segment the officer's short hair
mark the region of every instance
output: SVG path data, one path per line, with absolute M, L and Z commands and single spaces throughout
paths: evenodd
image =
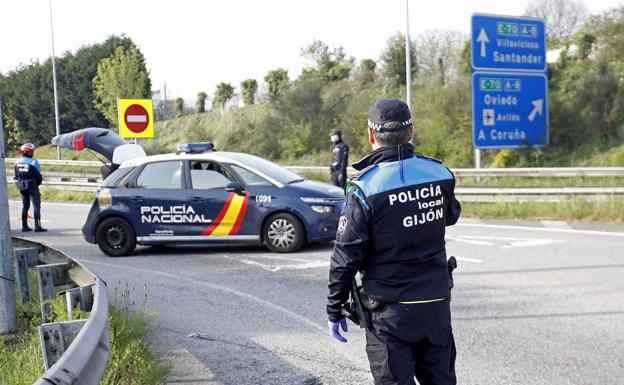
M 383 147 L 394 146 L 401 144 L 407 144 L 411 139 L 411 133 L 412 126 L 407 127 L 398 131 L 380 132 L 373 131 L 373 135 L 376 141 L 379 145 Z
M 368 118 L 368 127 L 372 132 L 377 143 L 383 146 L 390 146 L 408 143 L 411 139 L 412 122 L 409 108 L 403 101 L 396 99 L 380 99 L 369 109 Z

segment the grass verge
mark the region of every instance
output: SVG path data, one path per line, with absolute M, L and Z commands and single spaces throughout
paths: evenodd
M 114 304 L 109 307 L 109 315 L 111 342 L 111 353 L 106 372 L 101 384 L 110 385 L 160 384 L 169 369 L 150 349 L 149 342 L 156 329 L 153 315 L 145 310 L 145 301 L 138 310 L 129 299 L 130 291 L 128 287 L 118 299 L 116 294 Z M 0 385 L 32 384 L 45 372 L 37 327 L 42 323 L 38 299 L 36 295 L 28 304 L 17 304 L 18 332 L 16 337 L 9 340 L 0 340 Z M 66 312 L 65 299 L 63 295 L 51 302 L 56 316 L 55 321 L 60 322 L 68 319 Z M 88 317 L 88 313 L 73 312 L 74 319 Z M 31 283 L 36 286 L 36 281 L 31 279 Z
M 484 203 L 462 202 L 462 216 L 476 217 L 484 219 L 519 219 L 542 220 L 566 220 L 591 221 L 624 222 L 624 199 L 614 199 L 593 202 L 576 199 L 571 199 L 559 202 L 500 202 Z
M 92 203 L 95 198 L 95 192 L 63 190 L 43 185 L 39 188 L 42 195 L 42 202 L 51 201 L 67 202 L 86 203 Z M 8 184 L 8 190 L 9 198 L 20 200 L 21 196 L 18 190 L 13 184 Z

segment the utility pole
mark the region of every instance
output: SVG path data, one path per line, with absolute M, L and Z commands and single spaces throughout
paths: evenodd
M 409 0 L 405 0 L 406 12 L 406 27 L 405 42 L 406 64 L 406 103 L 411 112 L 411 86 L 412 82 L 411 65 L 411 44 L 409 32 Z
M 16 296 L 14 280 L 14 271 L 10 230 L 10 217 L 8 204 L 7 181 L 5 159 L 4 137 L 3 118 L 1 100 L 0 101 L 0 206 L 0 335 L 5 334 L 13 334 L 16 330 Z
M 60 127 L 59 112 L 58 101 L 57 82 L 55 64 L 55 58 L 54 35 L 53 27 L 52 4 L 52 0 L 49 0 L 50 19 L 52 51 L 52 61 L 53 81 L 54 97 L 55 113 L 56 135 L 60 135 Z M 57 159 L 60 160 L 61 158 L 61 147 L 57 145 Z

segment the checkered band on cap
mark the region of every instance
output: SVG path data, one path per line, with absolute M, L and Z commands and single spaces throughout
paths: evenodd
M 384 132 L 397 131 L 408 128 L 412 125 L 411 113 L 408 106 L 403 101 L 396 99 L 380 99 L 369 109 L 368 118 L 368 127 L 375 132 Z
M 373 122 L 368 118 L 368 127 L 372 130 L 378 132 L 384 132 L 397 131 L 409 127 L 413 124 L 411 119 L 401 122 L 386 122 L 382 124 L 377 123 Z

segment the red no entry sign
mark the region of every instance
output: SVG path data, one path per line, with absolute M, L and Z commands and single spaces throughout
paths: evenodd
M 147 129 L 149 125 L 149 115 L 147 110 L 142 106 L 138 104 L 132 104 L 125 110 L 124 117 L 125 124 L 128 129 L 135 133 L 141 133 Z

